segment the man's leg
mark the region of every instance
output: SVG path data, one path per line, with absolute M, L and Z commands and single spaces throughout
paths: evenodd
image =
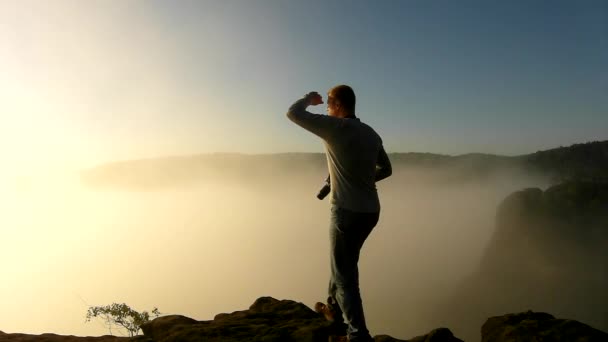
M 359 287 L 358 261 L 360 250 L 364 242 L 378 221 L 378 214 L 357 213 L 334 207 L 332 210 L 330 231 L 331 265 L 330 295 L 339 305 L 342 310 L 345 321 L 348 325 L 348 335 L 351 341 L 367 341 L 371 339 L 365 321 Z
M 343 313 L 337 301 L 336 296 L 337 295 L 336 270 L 334 266 L 334 256 L 333 258 L 335 248 L 338 230 L 337 229 L 337 215 L 332 207 L 330 221 L 330 266 L 331 264 L 330 273 L 330 277 L 328 289 L 327 308 L 332 312 L 333 324 L 339 334 L 346 334 L 346 330 L 347 328 L 344 323 Z

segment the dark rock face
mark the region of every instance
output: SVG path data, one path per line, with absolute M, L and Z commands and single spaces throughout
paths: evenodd
M 459 336 L 474 341 L 479 339 L 479 327 L 487 317 L 508 312 L 538 311 L 551 312 L 558 316 L 579 320 L 604 331 L 608 331 L 608 267 L 608 184 L 600 182 L 572 181 L 553 186 L 544 191 L 536 188 L 525 189 L 509 195 L 498 207 L 494 232 L 480 263 L 478 271 L 467 278 L 446 303 L 437 309 L 437 317 L 451 326 Z
M 608 184 L 589 182 L 567 182 L 551 187 L 544 192 L 539 189 L 527 189 L 513 194 L 505 199 L 498 209 L 494 236 L 487 249 L 481 264 L 478 277 L 486 285 L 494 286 L 504 299 L 518 303 L 534 310 L 552 312 L 564 317 L 570 317 L 587 322 L 601 329 L 608 329 L 608 290 L 608 247 Z M 515 307 L 504 307 L 501 312 L 518 312 Z
M 481 266 L 481 272 L 492 273 L 498 270 L 525 274 L 533 276 L 543 271 L 559 268 L 563 274 L 565 270 L 574 271 L 583 263 L 592 263 L 596 261 L 607 261 L 608 255 L 604 247 L 608 239 L 608 183 L 582 182 L 578 181 L 559 184 L 544 191 L 534 188 L 516 192 L 507 197 L 498 208 L 496 218 L 496 227 L 493 238 L 486 250 Z
M 512 314 L 489 318 L 482 327 L 482 342 L 550 342 L 574 342 L 578 341 L 583 342 L 597 342 L 608 341 L 608 334 L 576 321 L 561 319 L 555 319 L 552 315 L 545 313 L 538 313 L 530 311 L 524 313 Z

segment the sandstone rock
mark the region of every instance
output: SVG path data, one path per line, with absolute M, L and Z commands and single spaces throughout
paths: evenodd
M 452 332 L 446 328 L 439 328 L 433 330 L 427 334 L 421 336 L 415 337 L 409 340 L 402 340 L 393 338 L 387 335 L 378 335 L 374 337 L 374 342 L 463 342 L 463 341 L 453 336 Z
M 511 314 L 489 318 L 482 327 L 482 342 L 554 342 L 578 342 L 603 342 L 608 341 L 608 334 L 577 321 L 564 319 L 555 319 L 551 314 L 529 311 L 523 313 L 515 314 Z
M 260 297 L 247 310 L 217 314 L 212 321 L 198 321 L 178 315 L 159 317 L 143 326 L 144 336 L 148 341 L 159 342 L 220 341 L 224 342 L 241 341 L 316 342 L 327 342 L 329 338 L 337 333 L 334 327 L 318 314 L 305 305 L 291 300 L 280 300 L 270 297 Z M 429 334 L 414 338 L 410 342 L 457 342 L 461 341 L 453 336 L 450 330 L 443 328 L 432 330 Z M 375 337 L 375 342 L 395 342 L 408 341 L 396 339 L 386 335 L 379 335 Z
M 144 336 L 150 338 L 156 342 L 164 342 L 211 341 L 223 341 L 227 342 L 236 341 L 311 341 L 327 341 L 331 333 L 331 324 L 322 318 L 304 304 L 289 300 L 279 300 L 269 297 L 262 297 L 255 301 L 248 310 L 219 314 L 211 321 L 197 321 L 181 316 L 166 316 L 157 318 L 143 326 Z
M 445 328 L 441 328 L 430 331 L 432 332 L 425 335 L 413 338 L 408 342 L 463 342 L 463 341 L 455 337 L 449 329 Z

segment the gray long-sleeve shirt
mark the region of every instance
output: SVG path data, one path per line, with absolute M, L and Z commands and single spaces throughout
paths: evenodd
M 308 100 L 304 98 L 295 102 L 288 110 L 287 117 L 293 122 L 323 139 L 325 146 L 331 185 L 331 203 L 345 209 L 358 212 L 380 212 L 380 204 L 376 188 L 375 182 L 391 175 L 391 164 L 383 148 L 380 136 L 369 126 L 362 122 L 357 118 L 340 118 L 307 112 Z

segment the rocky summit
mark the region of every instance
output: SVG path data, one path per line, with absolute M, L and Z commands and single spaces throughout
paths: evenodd
M 202 341 L 217 342 L 255 341 L 274 342 L 329 342 L 337 340 L 338 329 L 304 304 L 290 300 L 280 300 L 270 297 L 260 297 L 246 310 L 218 314 L 211 321 L 200 321 L 180 315 L 170 315 L 159 317 L 145 324 L 142 328 L 144 334 L 133 338 L 111 336 L 89 337 L 64 336 L 52 334 L 33 335 L 23 334 L 7 334 L 0 332 L 0 342 L 121 342 L 125 341 L 140 342 L 198 342 Z M 600 342 L 608 341 L 608 334 L 584 324 L 573 320 L 556 319 L 549 314 L 543 313 L 528 312 L 488 318 L 481 330 L 481 342 L 541 341 L 571 341 Z M 438 328 L 424 335 L 414 337 L 408 340 L 397 339 L 387 335 L 375 335 L 374 342 L 463 342 L 447 328 Z
M 182 316 L 166 316 L 157 318 L 143 326 L 144 337 L 138 337 L 141 341 L 158 342 L 223 341 L 227 342 L 238 341 L 263 341 L 324 342 L 336 340 L 340 333 L 340 329 L 331 324 L 304 304 L 289 300 L 278 300 L 271 297 L 261 297 L 254 302 L 248 310 L 219 314 L 211 321 L 198 321 Z M 461 341 L 453 336 L 449 329 L 440 328 L 410 341 L 457 342 Z M 396 339 L 387 335 L 377 335 L 374 340 L 380 342 L 389 342 L 408 341 Z
M 327 341 L 331 331 L 331 325 L 304 304 L 289 300 L 279 300 L 269 297 L 260 297 L 246 310 L 219 314 L 211 321 L 197 321 L 187 317 L 174 315 L 156 318 L 142 327 L 145 339 L 156 342 L 185 341 L 224 341 L 228 342 L 237 341 Z

